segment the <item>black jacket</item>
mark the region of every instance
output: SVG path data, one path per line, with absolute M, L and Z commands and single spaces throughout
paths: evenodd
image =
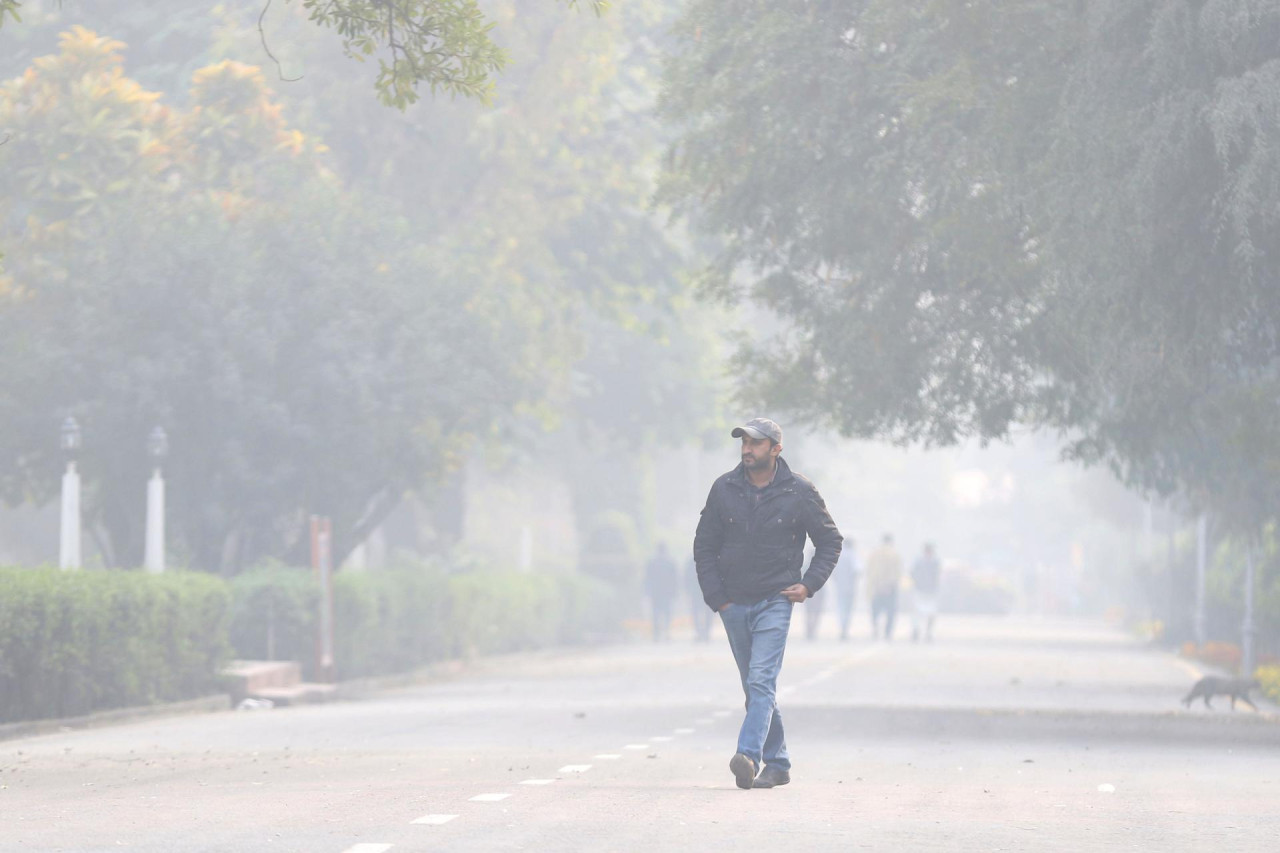
M 727 603 L 752 604 L 772 596 L 796 582 L 803 582 L 811 595 L 817 592 L 829 577 L 841 552 L 842 538 L 815 486 L 807 479 L 791 472 L 786 462 L 779 457 L 774 481 L 763 489 L 757 489 L 748 481 L 743 464 L 715 480 L 701 515 L 694 541 L 694 555 L 699 583 L 706 603 L 715 611 Z M 806 535 L 812 540 L 816 550 L 807 571 L 801 576 Z

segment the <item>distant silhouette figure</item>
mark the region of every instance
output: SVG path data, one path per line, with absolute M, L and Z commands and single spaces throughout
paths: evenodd
M 932 642 L 934 625 L 938 608 L 938 596 L 940 584 L 941 564 L 931 543 L 925 545 L 923 552 L 916 560 L 912 567 L 911 576 L 914 587 L 914 602 L 912 636 L 913 643 L 920 640 L 922 632 L 925 642 Z
M 881 637 L 879 625 L 881 614 L 885 617 L 883 637 L 887 640 L 892 639 L 898 604 L 898 591 L 903 571 L 903 560 L 893 545 L 892 534 L 885 534 L 881 545 L 869 555 L 867 563 L 867 581 L 871 602 L 872 637 Z
M 646 565 L 645 574 L 645 584 L 646 592 L 651 602 L 653 630 L 653 638 L 655 642 L 669 639 L 673 603 L 677 592 L 677 577 L 678 569 L 665 544 L 659 544 L 656 552 Z

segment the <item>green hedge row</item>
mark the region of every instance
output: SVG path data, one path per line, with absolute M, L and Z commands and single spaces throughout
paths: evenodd
M 106 572 L 0 568 L 0 722 L 38 718 L 75 716 L 102 709 L 177 700 L 216 692 L 219 688 L 218 671 L 231 654 L 227 634 L 230 593 L 223 580 L 199 573 L 173 572 L 154 577 L 140 572 Z
M 407 671 L 437 660 L 577 643 L 616 635 L 620 627 L 611 586 L 582 576 L 482 572 L 452 576 L 439 569 L 417 566 L 383 571 L 338 573 L 334 583 L 335 661 L 340 679 Z M 314 673 L 315 639 L 319 592 L 309 570 L 276 566 L 246 572 L 232 581 L 234 603 L 230 638 L 238 658 L 289 659 L 302 661 L 305 672 Z
M 219 670 L 230 657 L 300 661 L 308 675 L 314 673 L 319 590 L 310 570 L 273 566 L 245 572 L 230 582 L 202 573 L 172 572 L 156 576 L 138 572 L 0 568 L 0 722 L 79 715 L 97 710 L 189 698 L 219 691 Z M 335 579 L 335 656 L 339 678 L 349 678 L 407 671 L 438 660 L 583 642 L 618 632 L 614 597 L 605 583 L 578 576 L 483 573 L 452 575 L 428 566 L 383 571 L 339 573 Z

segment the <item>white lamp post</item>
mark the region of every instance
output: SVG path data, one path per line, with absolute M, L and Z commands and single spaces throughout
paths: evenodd
M 152 573 L 162 573 L 165 569 L 165 493 L 162 466 L 168 451 L 168 440 L 164 429 L 158 426 L 151 432 L 148 441 L 148 450 L 153 462 L 153 474 L 148 484 L 145 556 L 145 568 Z
M 1206 625 L 1205 602 L 1207 531 L 1207 519 L 1205 513 L 1200 513 L 1197 524 L 1196 576 L 1195 593 L 1195 605 L 1193 623 L 1196 644 L 1201 647 L 1206 641 Z
M 79 425 L 73 417 L 67 416 L 61 428 L 61 447 L 67 458 L 67 466 L 62 483 L 59 564 L 62 569 L 77 569 L 81 567 L 80 479 L 76 466 L 76 457 L 81 446 L 81 433 Z
M 1247 546 L 1244 585 L 1244 618 L 1242 628 L 1242 658 L 1240 675 L 1244 678 L 1252 678 L 1256 664 L 1255 645 L 1257 630 L 1254 618 L 1254 598 L 1255 576 L 1254 549 L 1252 539 Z

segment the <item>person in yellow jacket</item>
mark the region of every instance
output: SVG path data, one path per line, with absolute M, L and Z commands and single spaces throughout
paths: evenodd
M 867 557 L 866 570 L 867 587 L 871 605 L 872 638 L 880 638 L 880 616 L 885 615 L 883 639 L 891 640 L 898 606 L 898 592 L 903 573 L 903 560 L 893 544 L 892 534 L 885 533 L 881 544 Z

